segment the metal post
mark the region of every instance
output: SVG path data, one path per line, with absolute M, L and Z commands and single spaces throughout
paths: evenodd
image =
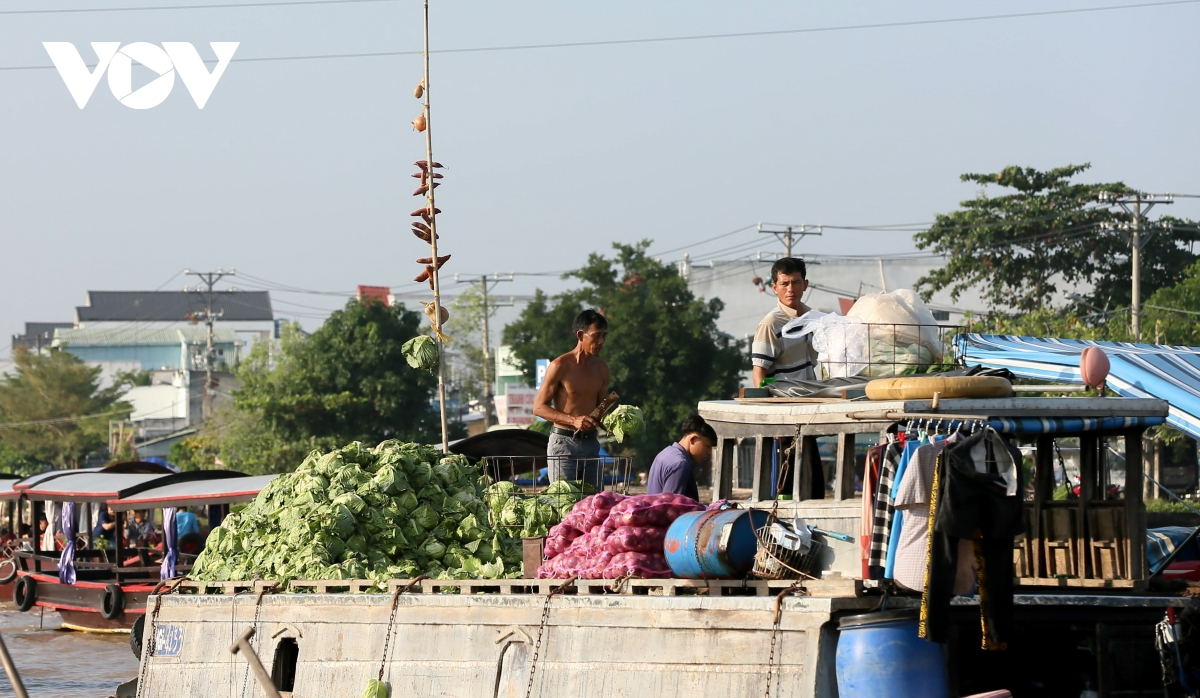
M 490 375 L 489 325 L 488 282 L 486 275 L 481 277 L 482 303 L 482 342 L 484 397 L 484 417 L 485 428 L 490 428 L 493 424 L 493 393 Z
M 28 694 L 21 678 L 9 653 L 2 637 L 0 637 L 0 660 L 3 664 L 4 669 L 12 686 L 17 698 L 28 698 Z
M 785 239 L 785 256 L 790 258 L 792 255 L 792 227 L 787 225 L 786 230 L 784 237 Z
M 1137 194 L 1134 198 L 1134 207 L 1131 260 L 1132 270 L 1131 330 L 1136 342 L 1141 340 L 1140 313 L 1140 261 L 1141 239 L 1141 221 L 1142 217 L 1141 204 L 1141 195 Z
M 437 263 L 438 254 L 435 197 L 435 187 L 431 129 L 429 65 L 429 1 L 425 0 L 423 4 L 423 21 L 424 107 L 427 166 L 430 185 L 427 192 L 428 210 L 430 221 L 430 241 L 434 271 L 432 277 L 434 287 L 432 325 L 439 344 L 438 379 L 438 391 L 443 453 L 448 452 L 448 436 L 445 373 L 445 346 L 442 341 L 440 309 L 440 275 Z
M 202 410 L 203 418 L 207 420 L 212 414 L 213 362 L 214 358 L 212 305 L 210 293 L 206 311 L 206 343 L 205 366 L 205 389 L 203 397 Z

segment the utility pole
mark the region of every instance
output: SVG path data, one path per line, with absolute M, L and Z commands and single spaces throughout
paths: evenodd
M 482 309 L 482 339 L 481 343 L 483 367 L 483 387 L 484 395 L 483 399 L 485 426 L 489 428 L 494 425 L 494 400 L 491 367 L 489 318 L 492 308 L 513 305 L 511 301 L 507 303 L 490 303 L 489 298 L 489 283 L 493 286 L 501 282 L 510 282 L 514 280 L 514 275 L 510 273 L 506 278 L 497 273 L 493 273 L 490 278 L 486 275 L 481 275 L 478 280 L 469 283 L 478 283 L 481 289 Z M 457 283 L 460 275 L 456 273 L 455 278 Z
M 1149 194 L 1142 192 L 1134 192 L 1130 194 L 1119 194 L 1111 192 L 1100 192 L 1098 199 L 1100 203 L 1119 207 L 1133 219 L 1131 223 L 1107 224 L 1106 228 L 1126 230 L 1130 231 L 1132 278 L 1131 301 L 1131 330 L 1136 342 L 1142 339 L 1140 318 L 1141 312 L 1141 249 L 1158 230 L 1170 230 L 1170 224 L 1146 227 L 1145 216 L 1156 204 L 1173 204 L 1173 194 Z
M 823 226 L 816 226 L 814 231 L 805 224 L 796 225 L 767 223 L 759 222 L 757 229 L 759 233 L 773 234 L 784 244 L 786 257 L 792 257 L 793 243 L 793 237 L 798 235 L 800 239 L 806 236 L 813 235 L 818 236 L 823 235 Z
M 226 276 L 236 276 L 236 269 L 226 270 L 220 269 L 210 272 L 194 272 L 186 268 L 184 274 L 198 277 L 204 286 L 202 291 L 198 285 L 196 290 L 205 296 L 205 310 L 201 313 L 190 313 L 188 319 L 194 321 L 203 320 L 206 327 L 206 349 L 204 357 L 205 373 L 205 384 L 202 407 L 202 416 L 206 420 L 212 415 L 212 391 L 215 386 L 213 375 L 215 364 L 214 333 L 214 321 L 223 315 L 223 310 L 214 314 L 213 305 L 215 298 L 214 285 Z

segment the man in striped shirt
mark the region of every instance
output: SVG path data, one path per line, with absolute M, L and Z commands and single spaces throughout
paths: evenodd
M 811 334 L 795 337 L 785 337 L 782 333 L 783 327 L 789 322 L 811 310 L 801 300 L 808 287 L 805 262 L 800 258 L 785 257 L 776 261 L 771 269 L 770 283 L 778 299 L 777 305 L 757 326 L 752 345 L 752 366 L 754 386 L 762 386 L 765 378 L 773 378 L 778 381 L 816 379 L 817 352 L 811 345 Z

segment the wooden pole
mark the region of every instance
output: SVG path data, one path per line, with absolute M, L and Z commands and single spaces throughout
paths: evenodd
M 28 694 L 25 688 L 22 680 L 8 651 L 2 637 L 0 637 L 0 659 L 17 698 L 28 698 Z
M 424 39 L 423 59 L 424 65 L 424 104 L 426 151 L 426 156 L 429 186 L 427 193 L 428 209 L 430 220 L 430 236 L 431 254 L 434 270 L 432 274 L 433 286 L 433 309 L 431 321 L 436 340 L 439 344 L 438 377 L 438 391 L 443 454 L 448 452 L 448 440 L 445 371 L 446 345 L 442 340 L 441 324 L 440 275 L 437 262 L 438 254 L 435 196 L 434 164 L 432 146 L 430 100 L 429 55 L 429 1 L 425 0 L 423 4 L 424 13 L 423 17 Z
M 254 633 L 254 629 L 249 627 L 230 648 L 230 652 L 235 655 L 240 652 L 246 660 L 268 698 L 282 698 L 274 683 L 262 664 L 259 658 L 249 643 L 249 639 Z

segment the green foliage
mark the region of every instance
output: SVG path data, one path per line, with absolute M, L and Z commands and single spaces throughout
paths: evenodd
M 128 418 L 132 407 L 118 398 L 128 387 L 121 381 L 106 389 L 100 389 L 100 368 L 88 366 L 67 351 L 54 351 L 44 354 L 36 354 L 18 346 L 13 353 L 15 372 L 0 380 L 0 439 L 21 458 L 31 461 L 50 463 L 57 467 L 76 467 L 87 454 L 103 449 L 108 441 L 108 422 Z
M 407 363 L 401 346 L 420 333 L 421 316 L 403 307 L 351 301 L 341 310 L 334 312 L 316 332 L 306 338 L 294 328 L 285 330 L 280 357 L 270 356 L 264 343 L 257 346 L 237 372 L 241 386 L 235 396 L 235 407 L 258 418 L 282 440 L 295 443 L 357 440 L 375 442 L 390 438 L 418 441 L 441 439 L 430 403 L 436 379 L 427 372 L 413 370 Z
M 1200 261 L 1187 269 L 1181 279 L 1173 285 L 1160 288 L 1144 301 L 1141 321 L 1143 340 L 1174 345 L 1200 346 L 1200 302 Z
M 961 180 L 986 186 L 996 184 L 1016 192 L 991 198 L 982 192 L 976 199 L 961 202 L 959 211 L 938 216 L 930 229 L 915 236 L 917 247 L 948 257 L 947 264 L 919 280 L 917 286 L 927 301 L 934 291 L 948 289 L 956 300 L 965 289 L 979 286 L 992 309 L 1028 312 L 1043 308 L 1058 290 L 1058 283 L 1093 286 L 1090 304 L 1109 309 L 1130 304 L 1130 268 L 1128 235 L 1120 230 L 1105 230 L 1100 224 L 1128 222 L 1127 214 L 1100 207 L 1096 200 L 1100 192 L 1130 193 L 1123 183 L 1074 184 L 1071 179 L 1090 167 L 1086 164 L 1066 166 L 1045 171 L 1011 166 L 996 174 L 962 174 Z M 1183 277 L 1183 271 L 1197 260 L 1188 245 L 1197 238 L 1195 224 L 1181 222 L 1173 233 L 1161 232 L 1150 238 L 1142 252 L 1143 293 L 1148 294 Z
M 1172 499 L 1149 499 L 1145 501 L 1146 511 L 1152 513 L 1196 513 L 1183 504 Z M 1193 509 L 1200 509 L 1200 506 L 1193 505 Z
M 252 474 L 285 473 L 314 449 L 333 449 L 336 439 L 329 437 L 286 438 L 270 425 L 252 408 L 226 406 L 218 409 L 201 427 L 198 433 L 172 445 L 167 458 L 182 470 L 231 469 Z
M 267 579 L 285 583 L 294 579 L 371 579 L 376 590 L 384 590 L 388 579 L 411 579 L 422 574 L 441 579 L 460 579 L 517 577 L 521 575 L 521 541 L 501 536 L 489 525 L 480 470 L 458 455 L 443 457 L 431 447 L 388 440 L 369 450 L 358 441 L 331 452 L 312 451 L 295 471 L 277 478 L 244 508 L 231 514 L 209 537 L 205 549 L 194 565 L 191 578 L 202 580 L 234 580 Z
M 585 306 L 601 308 L 609 322 L 609 334 L 601 357 L 610 365 L 613 389 L 620 393 L 623 403 L 640 404 L 646 416 L 646 432 L 634 442 L 640 455 L 650 455 L 677 438 L 678 424 L 703 399 L 729 398 L 736 390 L 740 374 L 749 364 L 740 342 L 718 332 L 715 322 L 724 306 L 720 299 L 697 300 L 675 268 L 646 257 L 649 240 L 634 245 L 614 244 L 616 254 L 612 259 L 593 253 L 584 267 L 565 276 L 582 281 L 582 287 L 550 298 L 539 290 L 517 320 L 504 329 L 504 342 L 512 346 L 516 360 L 532 385 L 537 358 L 553 358 L 574 348 L 576 340 L 570 328 L 574 316 Z
M 35 459 L 31 458 L 9 446 L 7 442 L 0 440 L 0 473 L 7 473 L 25 476 L 46 470 L 47 466 Z

